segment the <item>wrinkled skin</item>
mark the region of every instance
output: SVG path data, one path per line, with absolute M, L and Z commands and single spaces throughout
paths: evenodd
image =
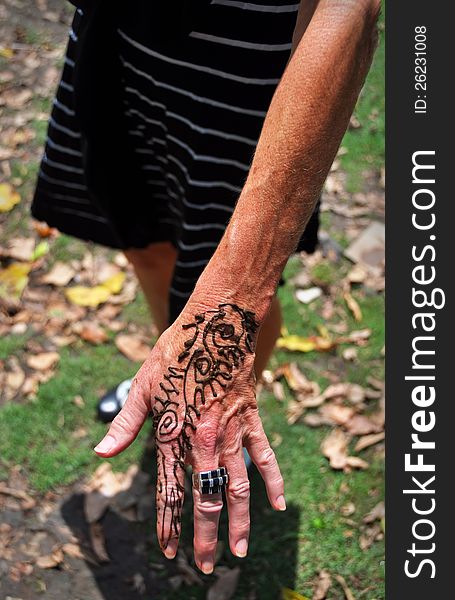
M 160 338 L 134 379 L 128 399 L 123 409 L 113 422 L 107 436 L 96 450 L 99 455 L 108 457 L 119 453 L 133 441 L 149 413 L 154 415 L 158 468 L 157 497 L 157 531 L 160 544 L 166 556 L 172 558 L 177 550 L 184 491 L 184 464 L 190 464 L 195 472 L 226 466 L 229 474 L 226 498 L 229 517 L 229 536 L 231 551 L 238 556 L 246 556 L 249 533 L 249 483 L 242 448 L 246 447 L 264 479 L 272 508 L 285 510 L 284 485 L 276 459 L 263 430 L 255 395 L 254 354 L 254 330 L 249 341 L 238 313 L 229 308 L 216 321 L 217 330 L 203 338 L 214 312 L 207 313 L 204 321 L 197 326 L 194 315 L 182 315 Z M 205 495 L 193 488 L 194 512 L 194 548 L 196 564 L 206 573 L 212 572 L 216 547 L 219 518 L 223 503 L 221 494 Z M 205 377 L 210 362 L 216 378 Z M 188 352 L 190 340 L 193 344 Z

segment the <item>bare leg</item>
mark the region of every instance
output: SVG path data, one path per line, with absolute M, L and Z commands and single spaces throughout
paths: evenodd
M 255 369 L 256 376 L 259 381 L 263 371 L 266 367 L 275 346 L 277 340 L 280 334 L 282 323 L 281 306 L 276 295 L 272 301 L 270 310 L 261 327 L 258 338 L 256 350 Z
M 134 249 L 125 251 L 125 255 L 132 264 L 149 306 L 152 318 L 160 334 L 169 326 L 169 303 L 168 296 L 176 259 L 177 251 L 173 245 L 169 242 L 158 242 L 150 245 L 143 249 Z

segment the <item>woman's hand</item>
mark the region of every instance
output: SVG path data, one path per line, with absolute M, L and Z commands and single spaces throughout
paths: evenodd
M 211 470 L 221 466 L 226 467 L 229 475 L 226 497 L 229 516 L 229 538 L 231 551 L 240 558 L 247 554 L 249 531 L 249 483 L 242 447 L 246 447 L 265 482 L 269 499 L 274 509 L 285 510 L 283 480 L 274 454 L 264 433 L 255 397 L 254 350 L 258 327 L 254 314 L 233 304 L 221 304 L 209 307 L 186 308 L 180 317 L 160 338 L 134 379 L 126 405 L 112 423 L 108 433 L 95 450 L 101 457 L 115 456 L 133 442 L 151 410 L 154 422 L 158 468 L 157 497 L 157 533 L 161 547 L 168 558 L 175 557 L 181 526 L 181 514 L 184 496 L 185 464 L 191 464 L 194 472 Z M 205 574 L 213 571 L 219 518 L 223 503 L 221 493 L 204 495 L 194 488 L 194 548 L 196 564 Z

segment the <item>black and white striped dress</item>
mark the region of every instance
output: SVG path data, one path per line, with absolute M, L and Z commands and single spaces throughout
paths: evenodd
M 61 82 L 57 92 L 49 124 L 48 136 L 32 209 L 33 215 L 66 233 L 112 247 L 124 248 L 141 247 L 158 240 L 170 239 L 179 251 L 170 294 L 171 318 L 175 317 L 188 298 L 200 274 L 218 245 L 246 178 L 268 106 L 289 58 L 292 35 L 299 5 L 288 0 L 258 0 L 250 2 L 231 0 L 212 0 L 198 21 L 195 29 L 166 41 L 165 35 L 154 41 L 145 13 L 141 14 L 144 0 L 128 0 L 116 16 L 118 50 L 120 57 L 124 112 L 123 121 L 111 125 L 126 128 L 140 171 L 143 197 L 126 199 L 124 210 L 137 215 L 137 225 L 133 220 L 126 233 L 119 234 L 119 223 L 102 213 L 87 192 L 73 94 L 73 74 L 79 28 L 83 27 L 84 13 L 78 8 L 73 22 Z M 317 215 L 314 215 L 299 248 L 313 250 L 317 237 Z M 143 210 L 151 202 L 155 210 L 155 222 L 147 223 L 148 239 L 144 238 Z

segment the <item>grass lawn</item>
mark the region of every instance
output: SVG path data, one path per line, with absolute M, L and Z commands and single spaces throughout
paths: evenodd
M 261 410 L 266 430 L 273 441 L 286 484 L 287 512 L 276 514 L 268 507 L 260 477 L 252 471 L 252 534 L 248 560 L 241 561 L 232 557 L 228 551 L 223 554 L 222 564 L 241 566 L 242 573 L 235 599 L 247 600 L 254 589 L 259 600 L 276 600 L 283 585 L 311 598 L 315 578 L 322 568 L 343 576 L 357 599 L 360 591 L 364 600 L 378 600 L 384 597 L 383 542 L 376 542 L 366 551 L 359 549 L 359 526 L 363 518 L 383 497 L 383 453 L 374 447 L 361 454 L 371 464 L 367 470 L 345 473 L 333 471 L 319 449 L 330 428 L 310 428 L 300 423 L 289 426 L 286 419 L 286 403 L 279 402 L 268 392 L 261 396 Z M 106 427 L 94 421 L 96 403 L 101 393 L 135 372 L 139 366 L 120 355 L 112 340 L 97 347 L 81 341 L 62 350 L 56 377 L 41 386 L 35 400 L 22 403 L 10 403 L 0 407 L 0 478 L 5 477 L 9 468 L 17 464 L 23 465 L 32 489 L 41 493 L 70 484 L 92 472 L 100 462 L 91 449 L 103 436 Z M 383 358 L 380 353 L 384 343 L 383 296 L 358 290 L 353 293 L 363 312 L 361 324 L 354 322 L 341 297 L 336 299 L 336 307 L 349 330 L 371 327 L 373 333 L 367 345 L 359 349 L 357 363 L 347 363 L 341 358 L 342 346 L 330 353 L 291 354 L 283 351 L 275 352 L 271 367 L 294 359 L 307 376 L 325 386 L 329 383 L 328 373 L 341 371 L 341 379 L 365 385 L 369 376 L 383 378 Z M 342 145 L 348 150 L 341 158 L 341 167 L 346 172 L 349 191 L 362 191 L 362 174 L 365 169 L 379 170 L 383 163 L 384 141 L 384 47 L 381 43 L 356 112 L 361 127 L 348 131 Z M 324 320 L 320 315 L 321 301 L 317 300 L 309 307 L 295 302 L 293 286 L 289 282 L 279 290 L 286 328 L 293 334 L 314 335 Z M 133 462 L 140 462 L 144 449 L 144 440 L 150 428 L 149 423 L 130 449 L 111 461 L 115 469 L 124 470 Z M 23 357 L 29 335 L 5 335 L 0 341 L 0 361 L 14 355 Z M 52 260 L 66 260 L 82 252 L 83 245 L 62 234 L 53 244 Z M 144 298 L 139 294 L 135 301 L 123 309 L 122 319 L 143 326 L 148 320 Z M 36 165 L 13 165 L 13 175 L 22 180 L 21 194 L 30 197 Z M 347 260 L 338 264 L 319 265 L 317 276 L 329 285 L 347 271 Z M 24 225 L 25 207 L 17 207 L 9 217 L 3 233 L 17 236 Z M 184 544 L 191 547 L 190 501 L 185 510 Z M 205 598 L 206 589 L 194 586 L 185 588 L 185 598 Z M 330 214 L 324 213 L 324 228 L 339 239 L 344 234 L 333 226 Z M 285 273 L 287 280 L 301 267 L 294 257 L 289 263 Z M 342 588 L 335 582 L 329 598 L 344 599 Z M 350 502 L 355 508 L 348 520 L 340 509 Z M 42 122 L 37 122 L 38 141 L 42 141 L 44 132 Z M 82 395 L 85 405 L 81 408 L 72 401 L 76 395 Z M 162 597 L 166 600 L 183 596 L 180 591 Z M 221 536 L 226 541 L 226 519 L 224 515 Z M 150 561 L 158 560 L 158 546 Z

